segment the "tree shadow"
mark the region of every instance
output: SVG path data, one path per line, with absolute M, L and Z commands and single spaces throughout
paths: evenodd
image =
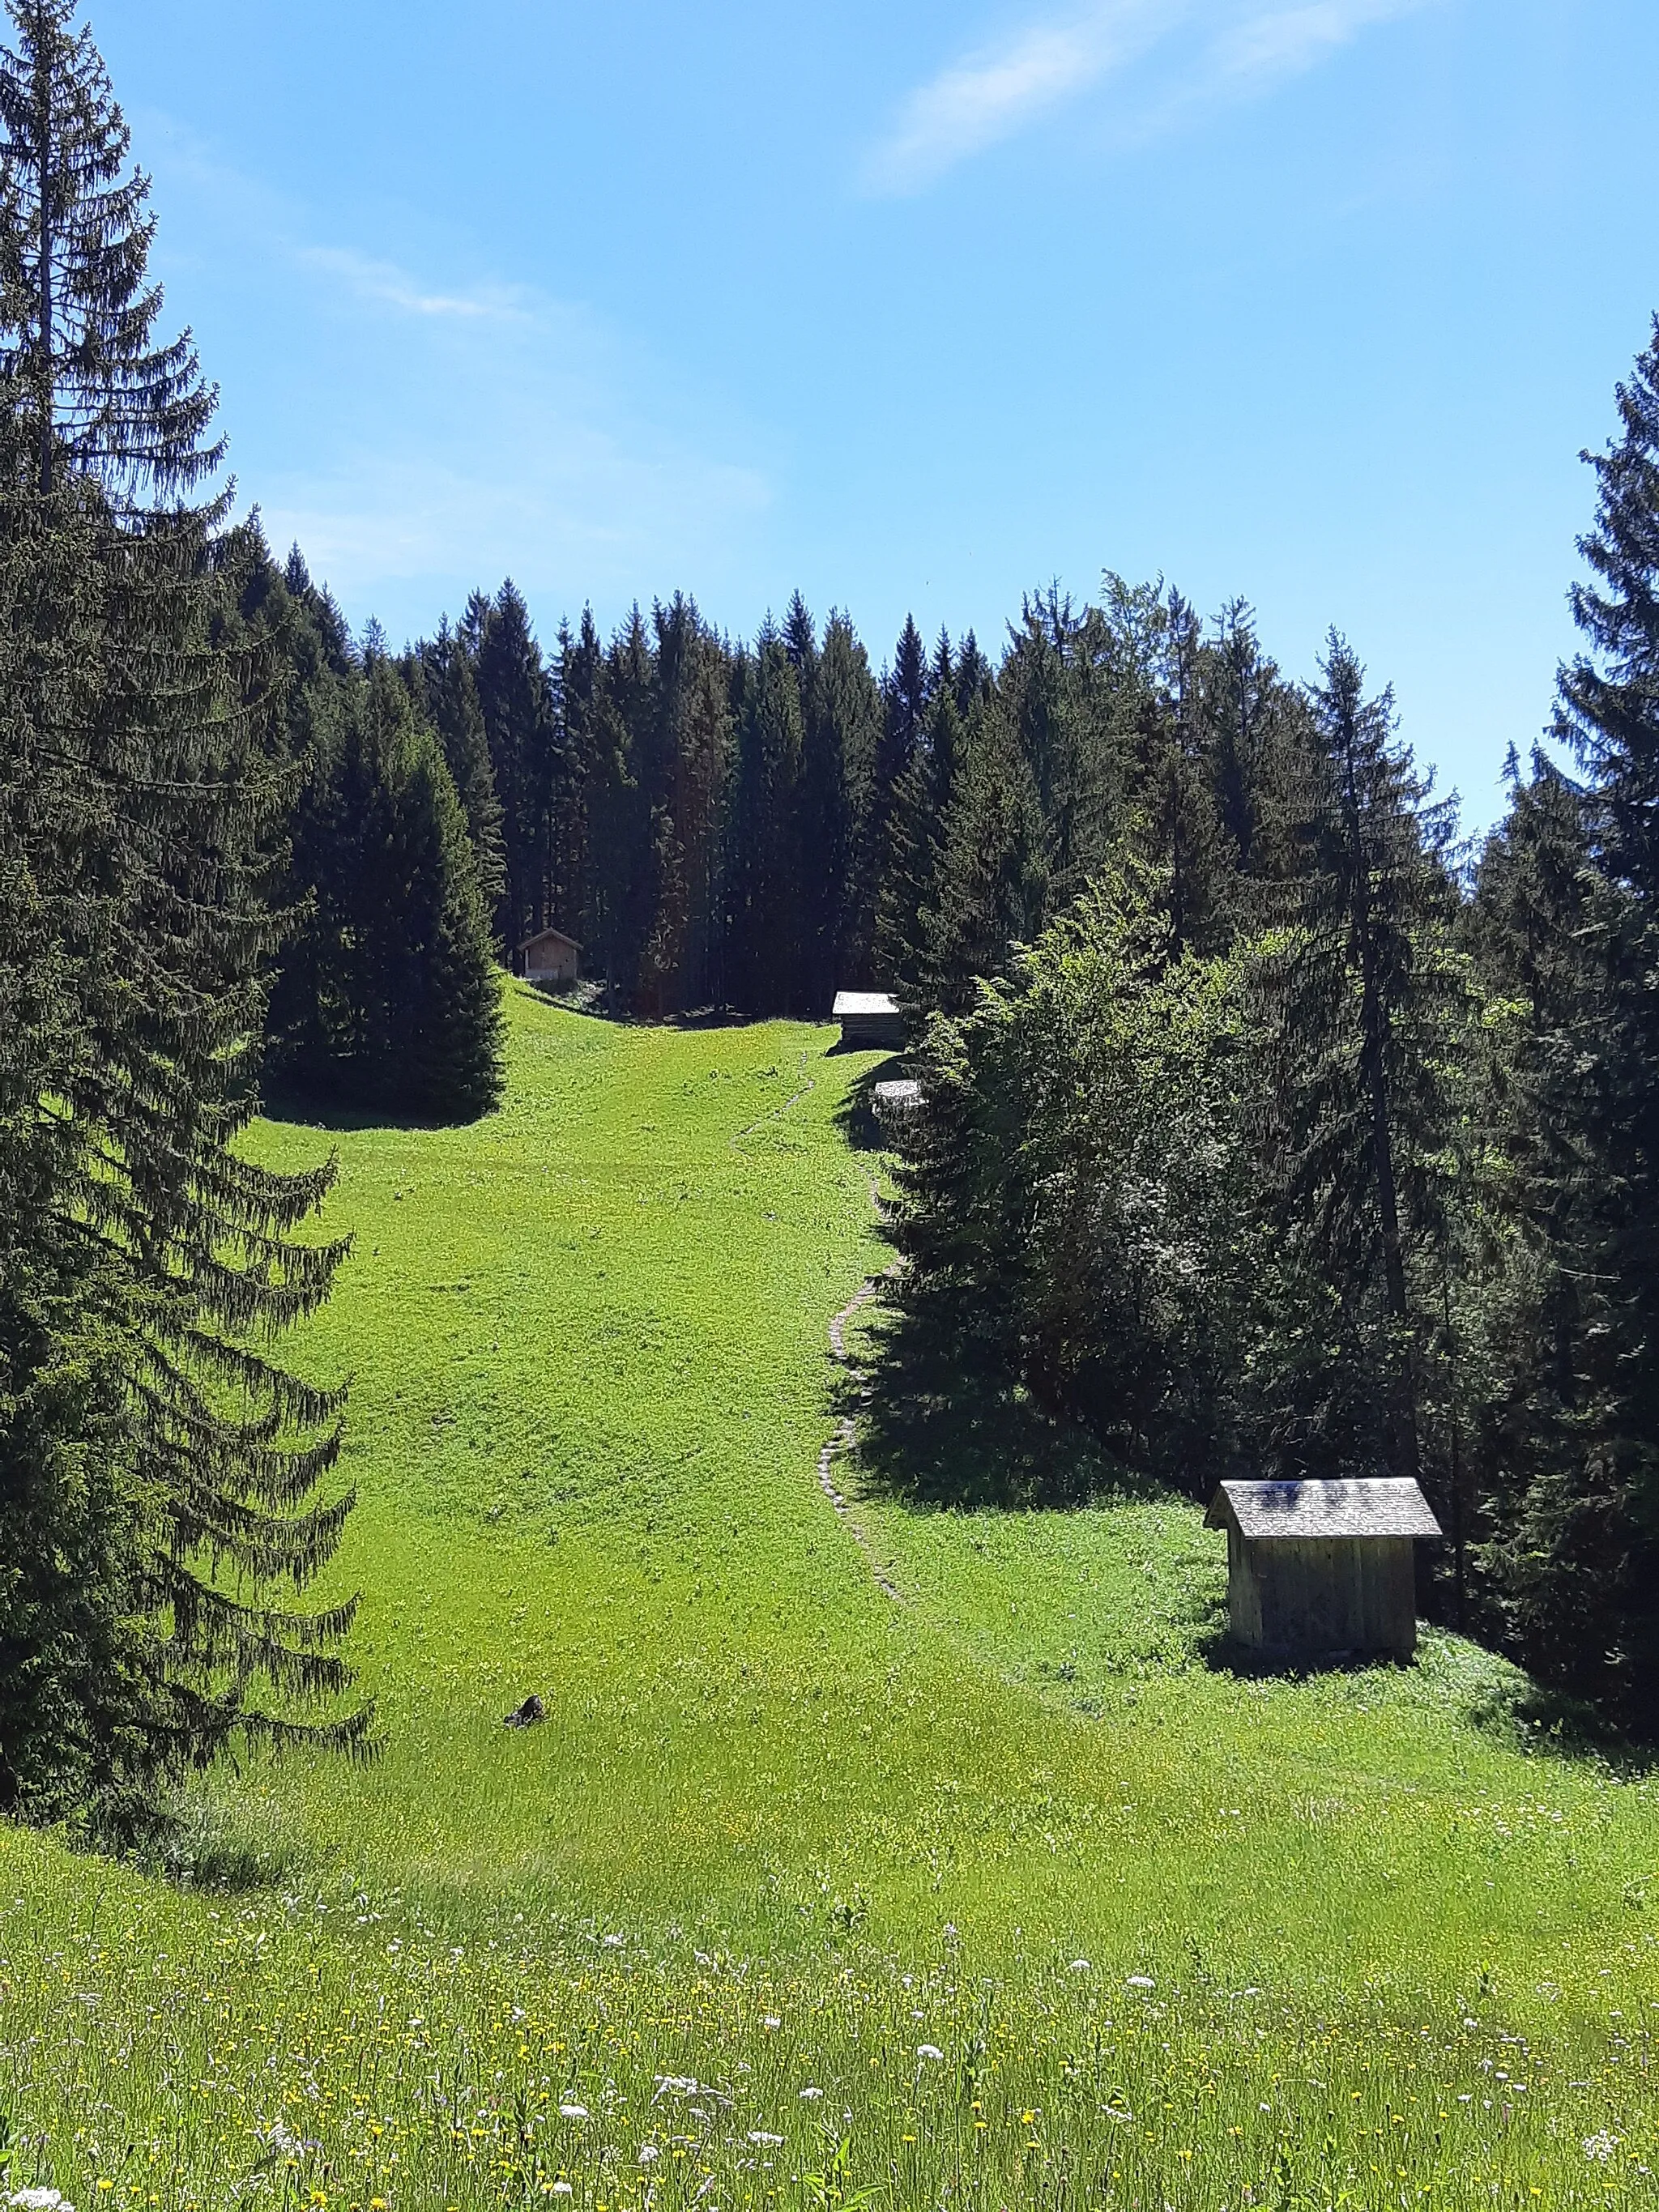
M 1112 1500 L 1144 1503 L 1176 1495 L 1165 1481 L 1126 1467 L 1079 1425 L 1051 1414 L 997 1371 L 995 1365 L 957 1347 L 947 1354 L 925 1344 L 914 1323 L 890 1316 L 881 1328 L 881 1358 L 869 1374 L 848 1376 L 843 1405 L 859 1418 L 860 1475 L 866 1488 L 916 1511 L 1009 1512 L 1074 1509 Z
M 381 1129 L 410 1132 L 435 1132 L 474 1125 L 497 1109 L 491 1108 L 482 1115 L 441 1118 L 399 1109 L 395 1102 L 374 1103 L 337 1097 L 279 1079 L 264 1085 L 258 1109 L 262 1118 L 273 1123 L 320 1129 L 337 1133 Z
M 875 1109 L 875 1091 L 878 1084 L 905 1079 L 910 1072 L 906 1056 L 901 1052 L 884 1056 L 859 1075 L 834 1113 L 834 1122 L 848 1143 L 857 1151 L 891 1151 L 894 1147 L 893 1132 L 884 1125 Z M 839 1042 L 826 1049 L 825 1059 L 840 1056 L 850 1048 Z

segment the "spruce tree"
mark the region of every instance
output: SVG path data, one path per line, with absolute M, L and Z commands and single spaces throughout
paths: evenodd
M 878 771 L 883 727 L 881 695 L 866 650 L 846 615 L 832 611 L 824 627 L 817 662 L 823 726 L 818 744 L 822 752 L 839 763 L 846 795 L 846 840 L 841 924 L 836 942 L 833 987 L 872 988 L 878 980 L 874 951 L 876 904 L 880 883 L 876 864 L 882 834 Z
M 479 890 L 489 915 L 498 910 L 506 885 L 502 810 L 496 789 L 471 654 L 446 621 L 441 623 L 437 637 L 420 648 L 417 656 L 421 696 L 426 718 L 439 737 L 447 766 L 465 814 L 476 858 Z
M 1296 824 L 1300 858 L 1281 933 L 1269 939 L 1262 973 L 1279 1083 L 1267 1149 L 1277 1182 L 1287 1261 L 1306 1267 L 1314 1316 L 1304 1328 L 1288 1307 L 1263 1370 L 1291 1352 L 1276 1383 L 1285 1462 L 1323 1472 L 1370 1467 L 1415 1476 L 1425 1470 L 1419 1412 L 1421 1311 L 1412 1282 L 1413 1255 L 1428 1213 L 1427 1184 L 1450 1119 L 1442 1078 L 1465 992 L 1450 947 L 1456 898 L 1443 853 L 1450 823 L 1395 739 L 1392 694 L 1366 698 L 1363 669 L 1347 643 L 1334 631 L 1312 703 L 1315 748 Z
M 420 720 L 401 672 L 376 655 L 343 698 L 338 726 L 319 744 L 294 830 L 294 884 L 308 913 L 283 963 L 273 999 L 270 1030 L 285 1078 L 309 1096 L 428 1121 L 470 1120 L 495 1103 L 501 1084 L 500 988 L 467 822 L 434 733 Z
M 1546 1006 L 1538 1046 L 1540 1133 L 1549 1146 L 1539 1189 L 1557 1224 L 1547 1248 L 1559 1275 L 1555 1387 L 1540 1407 L 1539 1462 L 1519 1520 L 1526 1536 L 1502 1558 L 1505 1589 L 1528 1656 L 1650 1728 L 1659 1688 L 1659 318 L 1650 344 L 1617 392 L 1620 432 L 1604 453 L 1587 457 L 1598 484 L 1595 525 L 1579 543 L 1590 574 L 1571 595 L 1586 648 L 1560 672 L 1558 734 L 1575 746 L 1586 779 L 1581 809 L 1589 863 L 1564 902 L 1580 951 L 1571 1002 L 1551 1010 L 1552 978 L 1532 967 Z M 1538 862 L 1557 874 L 1560 835 L 1531 841 Z M 1538 797 L 1558 816 L 1561 806 L 1547 781 Z M 1565 1060 L 1573 1073 L 1570 1085 L 1547 1080 Z
M 924 956 L 919 985 L 927 1004 L 957 1012 L 973 1002 L 975 980 L 1000 975 L 1015 945 L 1033 937 L 1042 924 L 1048 888 L 1043 854 L 1043 820 L 1035 778 L 1001 699 L 994 697 L 975 705 L 965 726 L 961 769 L 944 820 L 933 902 L 920 917 Z
M 62 1812 L 69 1791 L 113 1826 L 141 1826 L 169 1778 L 236 1735 L 363 1745 L 368 1715 L 316 1722 L 303 1709 L 342 1690 L 349 1602 L 307 1615 L 289 1600 L 332 1555 L 351 1500 L 317 1496 L 338 1451 L 339 1396 L 290 1378 L 258 1344 L 325 1298 L 343 1248 L 295 1237 L 327 1189 L 331 1170 L 279 1176 L 248 1165 L 234 1143 L 253 1109 L 263 970 L 276 931 L 261 894 L 280 797 L 269 772 L 270 668 L 212 642 L 222 590 L 212 538 L 222 503 L 183 504 L 216 471 L 212 406 L 188 337 L 158 344 L 145 179 L 126 170 L 127 133 L 94 48 L 65 0 L 11 0 L 16 41 L 0 56 L 7 186 L 0 216 L 4 608 L 7 920 L 30 1018 L 0 1051 L 8 1155 L 25 1178 L 0 1271 L 0 1486 L 9 1504 L 0 1637 L 8 1657 L 3 1758 L 25 1810 Z M 64 1519 L 70 1476 L 86 1503 Z
M 523 597 L 509 578 L 492 602 L 477 601 L 463 631 L 471 638 L 474 673 L 496 790 L 502 811 L 506 887 L 496 908 L 497 928 L 508 951 L 552 921 L 555 888 L 550 882 L 552 826 L 562 768 L 557 720 L 544 664 Z
M 735 754 L 728 841 L 728 969 L 734 1001 L 745 1012 L 765 1015 L 799 1012 L 801 916 L 799 896 L 799 791 L 804 741 L 799 679 L 781 637 L 769 623 L 763 628 L 752 653 L 741 658 L 736 678 Z

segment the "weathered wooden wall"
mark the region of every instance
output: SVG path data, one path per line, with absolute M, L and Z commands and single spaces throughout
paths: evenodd
M 1349 1651 L 1411 1657 L 1417 1644 L 1413 1546 L 1411 1538 L 1321 1538 L 1249 1540 L 1230 1528 L 1230 1617 L 1232 1636 L 1246 1648 L 1309 1656 Z
M 533 982 L 569 982 L 579 979 L 579 952 L 575 947 L 538 946 L 526 959 L 526 979 Z

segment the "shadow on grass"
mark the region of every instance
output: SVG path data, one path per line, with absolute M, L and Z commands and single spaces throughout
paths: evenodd
M 275 1081 L 267 1083 L 260 1100 L 259 1111 L 264 1120 L 276 1123 L 343 1133 L 369 1130 L 434 1132 L 471 1125 L 489 1116 L 435 1117 L 399 1109 L 395 1102 L 364 1103 L 326 1096 L 289 1083 Z
M 847 1142 L 856 1151 L 881 1151 L 892 1149 L 892 1133 L 884 1127 L 875 1111 L 874 1093 L 878 1084 L 902 1079 L 909 1072 L 904 1054 L 896 1054 L 882 1058 L 860 1074 L 835 1112 L 834 1121 Z M 827 1048 L 824 1058 L 838 1057 L 849 1049 L 839 1042 Z
M 1622 1781 L 1643 1781 L 1659 1771 L 1659 1746 L 1630 1736 L 1581 1700 L 1539 1683 L 1516 1669 L 1509 1680 L 1492 1682 L 1472 1700 L 1468 1711 L 1473 1725 L 1530 1756 L 1550 1758 L 1573 1764 L 1593 1761 Z
M 866 1488 L 919 1511 L 1016 1511 L 1082 1507 L 1110 1499 L 1140 1502 L 1172 1496 L 1168 1484 L 1127 1468 L 1079 1425 L 1051 1416 L 1024 1392 L 972 1357 L 930 1358 L 909 1346 L 902 1358 L 894 1352 L 905 1328 L 888 1322 L 882 1357 L 869 1375 L 848 1376 L 844 1407 L 860 1416 L 860 1472 Z

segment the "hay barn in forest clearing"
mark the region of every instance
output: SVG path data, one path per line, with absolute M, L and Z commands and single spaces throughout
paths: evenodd
M 1442 1534 L 1419 1485 L 1410 1478 L 1223 1482 L 1211 1505 L 1206 1523 L 1228 1534 L 1230 1627 L 1234 1642 L 1245 1649 L 1291 1660 L 1375 1656 L 1410 1660 L 1417 1643 L 1415 1543 Z
M 902 1050 L 908 1038 L 905 1017 L 892 995 L 884 993 L 841 991 L 836 995 L 831 1018 L 842 1026 L 842 1045 L 848 1049 L 878 1049 Z
M 580 944 L 561 931 L 549 927 L 534 934 L 517 948 L 516 970 L 526 981 L 540 984 L 567 985 L 580 979 Z

